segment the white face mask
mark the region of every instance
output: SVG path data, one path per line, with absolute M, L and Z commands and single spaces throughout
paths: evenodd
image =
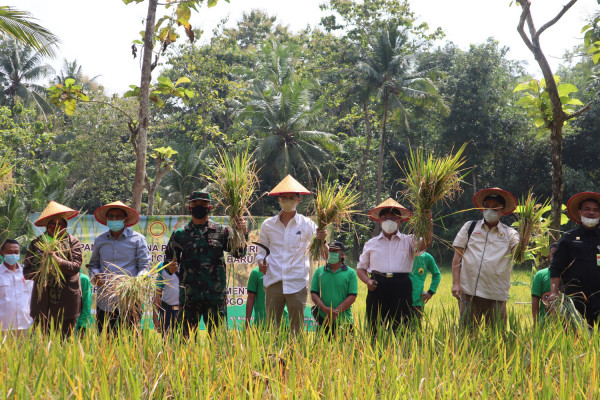
M 483 216 L 486 222 L 490 223 L 494 223 L 498 221 L 500 216 L 498 212 L 498 211 L 491 209 L 485 209 L 483 212 Z
M 600 218 L 589 218 L 581 216 L 581 223 L 585 226 L 589 228 L 592 228 L 596 226 L 600 222 Z
M 383 231 L 388 234 L 392 234 L 397 231 L 398 227 L 398 223 L 391 220 L 387 220 L 383 222 L 382 221 L 381 226 Z
M 290 199 L 280 199 L 279 202 L 281 209 L 285 212 L 291 212 L 296 210 L 297 204 L 298 204 L 296 200 Z

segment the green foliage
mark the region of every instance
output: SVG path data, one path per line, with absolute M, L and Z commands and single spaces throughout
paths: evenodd
M 150 100 L 159 107 L 164 107 L 165 102 L 161 96 L 170 97 L 175 97 L 181 99 L 186 105 L 194 96 L 194 92 L 180 85 L 190 82 L 190 79 L 186 77 L 181 77 L 174 84 L 168 77 L 162 76 L 157 79 L 158 82 L 154 85 L 150 87 Z M 139 97 L 140 93 L 140 88 L 135 85 L 130 85 L 130 90 L 125 93 L 123 97 L 125 98 L 134 97 Z
M 0 36 L 4 37 L 9 36 L 16 40 L 22 46 L 27 46 L 32 48 L 37 52 L 44 56 L 54 57 L 55 45 L 60 42 L 57 36 L 47 29 L 35 22 L 33 16 L 28 12 L 19 10 L 9 6 L 0 6 Z
M 532 118 L 536 127 L 544 130 L 548 130 L 554 118 L 553 116 L 551 103 L 549 95 L 546 89 L 546 84 L 545 79 L 538 80 L 533 79 L 528 81 L 521 83 L 515 87 L 514 92 L 524 91 L 526 93 L 518 100 L 517 104 L 521 105 L 527 112 L 527 116 Z M 571 94 L 579 91 L 573 84 L 560 84 L 560 77 L 554 76 L 561 102 L 563 112 L 567 114 L 574 112 L 577 106 L 583 106 L 583 104 L 579 99 L 570 97 Z
M 73 116 L 77 107 L 77 101 L 89 101 L 89 97 L 84 93 L 81 85 L 77 84 L 75 79 L 71 78 L 67 78 L 63 84 L 59 83 L 56 84 L 47 89 L 51 103 L 60 108 L 69 116 Z
M 597 16 L 591 20 L 589 24 L 585 25 L 582 29 L 582 33 L 584 33 L 584 48 L 586 48 L 588 54 L 592 56 L 593 63 L 597 65 L 600 60 L 600 16 Z

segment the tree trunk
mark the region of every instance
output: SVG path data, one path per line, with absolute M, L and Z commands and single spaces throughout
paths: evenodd
M 365 197 L 364 195 L 365 191 L 364 187 L 366 172 L 366 164 L 368 155 L 370 151 L 371 142 L 372 136 L 370 118 L 367 99 L 363 105 L 365 129 L 367 140 L 362 156 L 360 168 L 359 183 L 360 203 L 363 210 L 367 210 L 367 205 L 365 202 Z M 354 241 L 353 252 L 353 256 L 354 260 L 358 261 L 360 253 L 360 244 L 358 235 L 356 231 L 353 237 Z
M 153 49 L 154 29 L 158 0 L 149 0 L 144 39 L 139 103 L 139 124 L 136 139 L 136 165 L 133 185 L 132 206 L 137 212 L 141 212 L 141 206 L 146 177 L 146 162 L 147 136 L 149 121 L 149 90 L 152 70 L 151 66 Z
M 376 204 L 379 204 L 381 201 L 381 194 L 383 174 L 383 164 L 384 154 L 386 139 L 386 130 L 388 101 L 387 96 L 384 99 L 383 105 L 384 109 L 383 110 L 382 127 L 381 140 L 379 152 L 378 169 L 377 181 L 376 196 Z
M 550 232 L 550 243 L 556 242 L 560 236 L 561 218 L 561 209 L 563 194 L 563 181 L 562 158 L 562 131 L 563 121 L 560 121 L 560 124 L 554 123 L 552 125 L 550 142 L 551 140 L 552 164 L 552 202 Z

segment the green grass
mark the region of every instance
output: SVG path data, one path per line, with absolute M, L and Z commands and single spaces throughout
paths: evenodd
M 339 337 L 330 341 L 313 333 L 302 335 L 294 340 L 285 335 L 262 332 L 221 332 L 210 338 L 204 333 L 187 343 L 178 338 L 165 341 L 153 331 L 144 330 L 141 335 L 123 334 L 115 339 L 95 334 L 63 341 L 55 334 L 43 338 L 35 331 L 26 342 L 19 343 L 11 338 L 5 338 L 0 347 L 0 398 L 108 399 L 169 398 L 321 398 L 325 399 L 428 398 L 452 399 L 493 398 L 590 398 L 600 398 L 598 360 L 600 352 L 600 335 L 596 332 L 589 338 L 565 331 L 558 326 L 546 326 L 543 330 L 532 328 L 530 306 L 515 303 L 529 301 L 529 287 L 513 286 L 509 303 L 509 327 L 503 331 L 484 327 L 471 333 L 457 329 L 457 303 L 450 295 L 451 276 L 445 270 L 438 293 L 426 307 L 428 317 L 421 331 L 406 332 L 398 336 L 388 335 L 373 343 L 361 327 L 364 314 L 365 288 L 362 284 L 354 312 L 358 325 L 355 337 Z M 516 272 L 512 279 L 529 283 L 530 273 Z

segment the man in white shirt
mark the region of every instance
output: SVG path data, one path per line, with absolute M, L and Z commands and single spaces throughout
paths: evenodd
M 464 224 L 452 244 L 455 250 L 452 265 L 452 274 L 453 280 L 452 293 L 459 301 L 459 306 L 462 322 L 485 319 L 489 323 L 497 320 L 506 321 L 506 303 L 509 294 L 511 274 L 513 265 L 511 254 L 519 242 L 519 236 L 516 230 L 500 222 L 500 216 L 507 215 L 513 212 L 517 206 L 517 201 L 511 193 L 498 188 L 482 189 L 473 196 L 474 206 L 483 212 L 483 219 L 478 221 L 470 221 Z
M 26 334 L 33 321 L 30 315 L 30 303 L 33 286 L 33 282 L 24 278 L 22 266 L 18 263 L 20 256 L 20 247 L 18 242 L 13 239 L 7 239 L 0 248 L 0 253 L 3 257 L 3 261 L 0 265 L 0 329 L 4 334 L 8 331 L 13 331 L 20 335 Z
M 308 249 L 311 240 L 315 234 L 317 239 L 325 240 L 327 232 L 318 230 L 315 222 L 303 215 L 297 213 L 296 208 L 300 201 L 300 195 L 312 193 L 289 175 L 268 194 L 274 196 L 278 196 L 279 203 L 282 210 L 279 214 L 264 221 L 260 231 L 260 243 L 270 249 L 269 259 L 265 260 L 266 252 L 261 248 L 257 257 L 259 268 L 264 275 L 263 281 L 265 292 L 265 304 L 268 322 L 278 327 L 281 321 L 285 305 L 289 311 L 290 326 L 291 330 L 296 333 L 303 327 L 305 306 L 307 301 L 310 270 L 310 260 Z M 328 249 L 326 244 L 322 255 L 323 259 L 328 259 Z
M 417 240 L 411 235 L 406 235 L 399 232 L 399 224 L 409 219 L 413 213 L 392 199 L 388 199 L 369 211 L 369 217 L 381 224 L 382 232 L 377 236 L 369 240 L 365 245 L 357 266 L 357 277 L 368 286 L 368 292 L 366 300 L 366 313 L 371 333 L 375 336 L 380 326 L 390 324 L 394 330 L 407 325 L 413 316 L 414 310 L 412 306 L 412 283 L 410 277 L 415 255 L 429 247 L 432 241 L 432 224 L 426 237 Z M 431 222 L 431 212 L 427 211 L 426 215 Z

